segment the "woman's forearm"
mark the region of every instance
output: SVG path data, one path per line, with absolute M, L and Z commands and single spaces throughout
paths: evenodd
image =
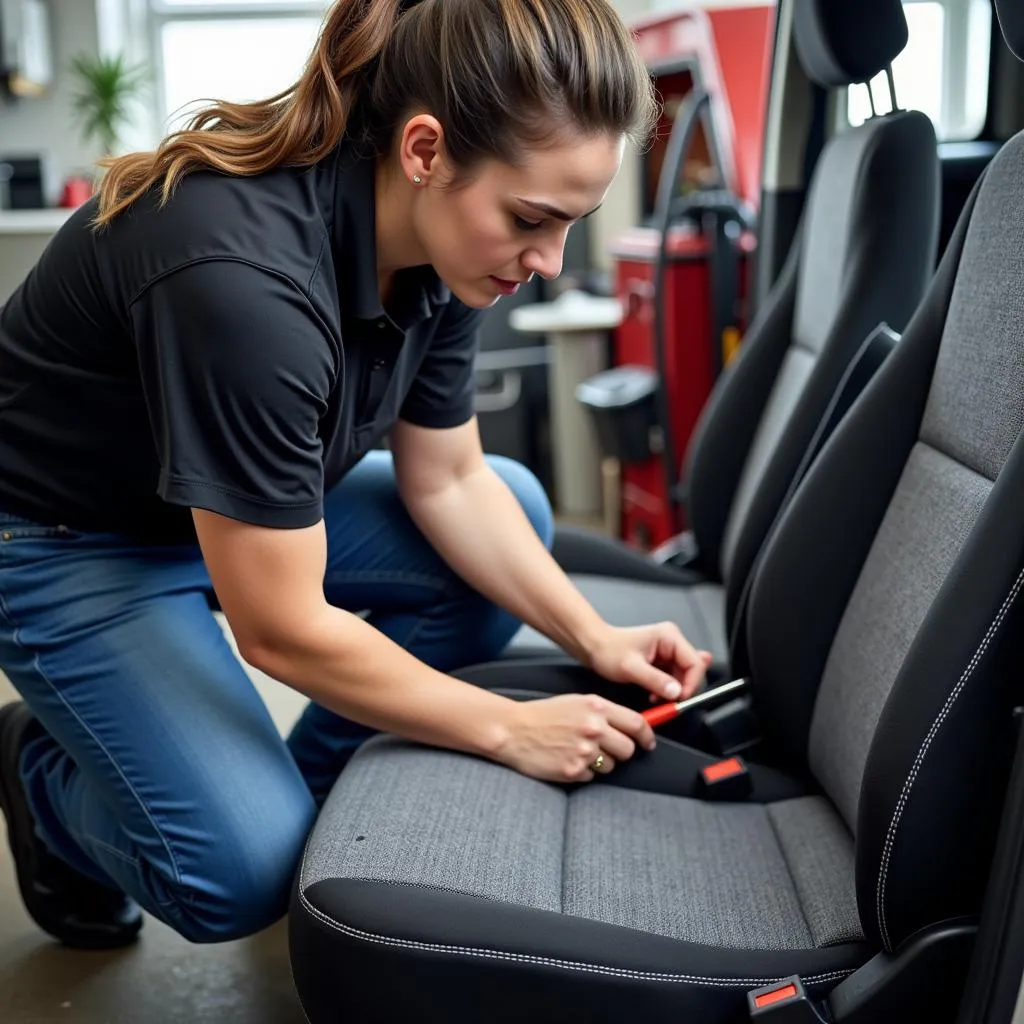
M 409 512 L 427 538 L 450 566 L 472 587 L 585 662 L 608 626 L 581 594 L 544 547 L 511 490 L 487 464 L 446 487 L 421 499 L 405 497 Z
M 431 669 L 357 616 L 325 604 L 321 614 L 307 624 L 303 631 L 272 647 L 242 652 L 251 664 L 337 714 L 375 729 L 391 732 L 416 741 L 493 758 L 508 738 L 508 725 L 517 708 L 516 702 Z

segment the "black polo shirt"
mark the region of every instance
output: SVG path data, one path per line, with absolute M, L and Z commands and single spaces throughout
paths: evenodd
M 357 159 L 345 144 L 314 168 L 279 170 L 249 179 L 204 172 L 187 175 L 166 208 L 147 196 L 98 234 L 89 227 L 95 199 L 73 214 L 0 313 L 0 509 L 48 524 L 129 533 L 151 541 L 194 540 L 191 505 L 258 525 L 295 529 L 320 521 L 324 494 L 401 419 L 426 427 L 445 428 L 465 423 L 473 414 L 473 364 L 480 313 L 459 303 L 428 266 L 398 273 L 385 312 L 378 294 L 373 161 Z

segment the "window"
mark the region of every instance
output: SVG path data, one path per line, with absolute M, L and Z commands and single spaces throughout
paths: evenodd
M 921 110 L 933 120 L 939 139 L 944 141 L 976 138 L 984 124 L 987 110 L 992 8 L 989 0 L 903 0 L 909 31 L 909 43 L 894 62 L 892 69 L 898 103 L 901 108 Z M 848 119 L 851 125 L 862 124 L 871 115 L 871 102 L 866 85 L 856 85 L 848 91 Z M 887 77 L 883 72 L 871 84 L 875 107 L 880 113 L 889 111 L 892 107 Z
M 164 131 L 181 128 L 191 115 L 214 99 L 243 102 L 268 98 L 286 89 L 298 79 L 315 44 L 329 0 L 152 0 L 152 40 L 157 62 L 159 115 Z

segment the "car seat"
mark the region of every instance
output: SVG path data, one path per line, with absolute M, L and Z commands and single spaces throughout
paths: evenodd
M 1024 133 L 1006 144 L 977 184 L 926 297 L 896 349 L 826 445 L 772 533 L 751 590 L 748 623 L 751 692 L 775 754 L 774 768 L 750 762 L 744 789 L 721 795 L 700 782 L 712 758 L 667 740 L 587 786 L 557 786 L 527 778 L 488 761 L 380 735 L 357 752 L 331 792 L 310 837 L 296 880 L 290 923 L 291 962 L 298 991 L 311 1024 L 348 1020 L 668 1022 L 750 1020 L 749 992 L 796 976 L 810 999 L 826 1001 L 833 1021 L 952 1020 L 980 906 L 1017 732 L 1015 708 L 1021 703 L 1024 463 Z M 1008 40 L 1024 53 L 1024 17 L 996 0 Z M 838 4 L 829 16 L 843 20 L 853 8 Z M 861 4 L 879 18 L 880 4 Z

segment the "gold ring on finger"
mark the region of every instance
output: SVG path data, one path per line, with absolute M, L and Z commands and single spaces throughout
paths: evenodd
M 600 772 L 605 763 L 605 757 L 604 753 L 600 753 L 590 766 L 591 770 L 595 772 Z

